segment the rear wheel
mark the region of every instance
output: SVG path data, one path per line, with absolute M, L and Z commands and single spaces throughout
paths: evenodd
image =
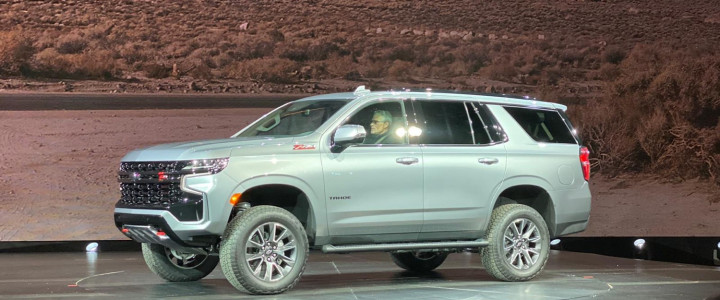
M 414 251 L 412 252 L 407 252 L 391 253 L 391 256 L 394 263 L 400 267 L 409 271 L 417 273 L 423 273 L 431 271 L 437 268 L 444 262 L 448 255 L 448 252 L 422 252 Z
M 482 262 L 489 274 L 497 279 L 505 281 L 526 281 L 532 279 L 540 273 L 546 264 L 549 254 L 549 233 L 545 221 L 539 213 L 529 206 L 518 204 L 506 204 L 498 207 L 493 211 L 487 233 L 487 238 L 489 245 L 481 250 Z
M 298 281 L 305 268 L 308 252 L 308 242 L 305 230 L 299 220 L 289 212 L 281 208 L 272 206 L 256 206 L 248 209 L 233 219 L 226 230 L 220 252 L 222 270 L 230 283 L 239 290 L 245 290 L 254 294 L 276 294 L 281 293 L 293 287 Z
M 191 281 L 196 281 L 210 274 L 217 265 L 219 260 L 218 256 L 196 254 L 190 253 L 186 253 L 168 248 L 158 244 L 154 244 L 142 243 L 142 249 L 143 257 L 151 271 L 166 280 L 174 282 Z

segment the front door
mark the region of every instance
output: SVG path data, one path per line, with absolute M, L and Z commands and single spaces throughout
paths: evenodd
M 423 222 L 423 162 L 418 145 L 409 145 L 407 140 L 405 111 L 400 101 L 385 101 L 360 108 L 344 124 L 356 124 L 364 126 L 368 135 L 364 143 L 351 146 L 338 153 L 324 153 L 322 160 L 324 174 L 328 224 L 331 237 L 350 237 L 349 242 L 379 242 L 385 240 L 415 240 Z

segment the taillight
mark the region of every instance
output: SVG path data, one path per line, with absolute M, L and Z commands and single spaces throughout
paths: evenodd
M 579 156 L 583 173 L 584 179 L 589 182 L 590 174 L 590 163 L 589 158 L 590 152 L 588 148 L 586 147 L 581 147 Z

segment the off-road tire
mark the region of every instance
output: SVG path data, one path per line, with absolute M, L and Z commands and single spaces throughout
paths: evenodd
M 496 279 L 504 281 L 527 281 L 538 275 L 544 267 L 548 259 L 550 246 L 548 242 L 550 238 L 546 223 L 540 214 L 529 206 L 518 204 L 506 204 L 496 208 L 492 213 L 486 237 L 489 245 L 481 249 L 482 262 L 488 273 Z M 518 240 L 514 240 L 514 229 L 519 227 L 525 227 L 518 230 L 527 233 L 525 236 L 517 234 Z M 531 248 L 534 252 L 523 252 Z M 512 255 L 517 252 L 519 256 Z M 521 254 L 527 253 L 528 257 Z M 506 232 L 510 237 L 506 238 Z
M 448 255 L 448 252 L 417 252 L 407 252 L 391 253 L 392 260 L 397 266 L 414 273 L 427 273 L 437 268 L 444 262 Z
M 176 252 L 174 254 L 170 249 L 158 244 L 142 243 L 142 254 L 147 265 L 151 271 L 167 281 L 176 282 L 195 281 L 203 278 L 212 272 L 217 265 L 219 260 L 217 255 L 184 254 Z M 181 260 L 182 255 L 189 259 Z
M 230 283 L 239 290 L 255 294 L 278 294 L 290 289 L 296 285 L 305 269 L 309 250 L 306 232 L 298 219 L 288 211 L 278 207 L 270 206 L 256 206 L 246 210 L 231 221 L 224 233 L 220 251 L 220 262 L 223 272 Z M 290 264 L 282 257 L 289 258 L 294 257 L 294 263 Z M 253 268 L 263 276 L 261 278 L 253 274 Z M 271 237 L 270 232 L 275 232 L 275 238 Z M 269 269 L 270 278 L 266 278 Z M 280 267 L 285 271 L 280 273 Z M 291 243 L 295 247 L 291 249 Z

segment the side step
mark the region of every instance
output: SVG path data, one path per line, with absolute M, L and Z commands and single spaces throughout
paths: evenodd
M 484 238 L 472 241 L 430 242 L 408 243 L 367 244 L 359 244 L 335 246 L 330 244 L 322 246 L 322 251 L 325 253 L 340 253 L 355 252 L 378 251 L 412 250 L 452 249 L 484 247 L 490 244 Z

